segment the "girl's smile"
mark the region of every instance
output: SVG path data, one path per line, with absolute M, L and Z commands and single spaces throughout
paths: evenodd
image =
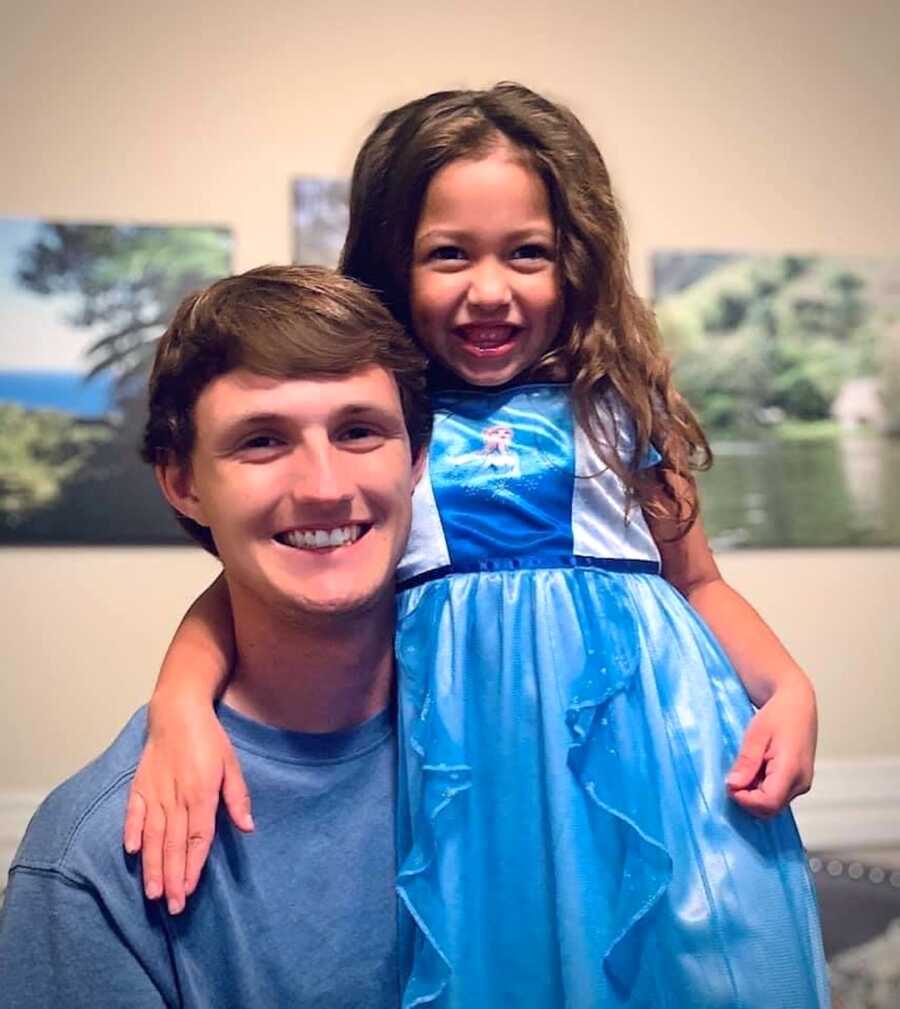
M 496 386 L 508 382 L 532 367 L 556 340 L 563 310 L 557 265 L 555 231 L 545 186 L 537 175 L 524 165 L 508 145 L 501 145 L 479 160 L 457 159 L 436 173 L 429 185 L 415 233 L 410 297 L 412 322 L 417 336 L 427 351 L 465 381 L 478 386 Z

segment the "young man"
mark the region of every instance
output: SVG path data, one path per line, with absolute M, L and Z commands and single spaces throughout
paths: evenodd
M 268 267 L 220 282 L 184 302 L 157 349 L 144 451 L 180 520 L 197 540 L 220 557 L 232 607 L 236 645 L 235 670 L 218 712 L 238 751 L 254 801 L 255 833 L 241 836 L 222 817 L 201 883 L 184 914 L 171 918 L 160 903 L 144 901 L 138 862 L 121 848 L 121 828 L 129 786 L 145 735 L 145 712 L 136 714 L 107 752 L 52 793 L 35 816 L 14 862 L 0 926 L 0 986 L 5 1006 L 250 1007 L 254 1006 L 391 1007 L 399 1004 L 394 890 L 393 578 L 409 532 L 411 497 L 431 425 L 421 358 L 372 294 L 330 272 L 316 268 Z

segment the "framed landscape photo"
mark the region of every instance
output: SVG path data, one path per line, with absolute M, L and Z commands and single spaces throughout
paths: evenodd
M 146 410 L 146 383 L 157 340 L 185 294 L 231 272 L 231 234 L 224 228 L 60 222 L 0 218 L 0 544 L 137 544 L 185 542 L 185 537 L 161 497 L 151 471 L 137 456 Z
M 293 259 L 294 263 L 319 265 L 336 268 L 346 235 L 349 218 L 349 180 L 309 176 L 295 178 L 292 186 L 293 206 L 292 221 L 293 243 Z
M 900 257 L 876 259 L 818 255 L 683 251 L 656 251 L 652 260 L 655 307 L 667 351 L 672 355 L 677 386 L 697 412 L 713 448 L 716 463 L 700 477 L 704 521 L 714 547 L 768 547 L 878 546 L 900 544 Z

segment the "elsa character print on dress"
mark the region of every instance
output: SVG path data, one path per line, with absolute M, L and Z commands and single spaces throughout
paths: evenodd
M 652 314 L 635 294 L 628 275 L 625 237 L 602 156 L 572 113 L 519 85 L 503 84 L 487 91 L 438 92 L 386 114 L 362 148 L 354 172 L 344 271 L 374 288 L 430 355 L 436 420 L 426 473 L 416 490 L 411 538 L 398 572 L 396 659 L 401 738 L 398 837 L 403 1006 L 599 1009 L 603 1007 L 772 1007 L 800 1009 L 829 1005 L 815 897 L 787 801 L 810 784 L 815 740 L 815 700 L 808 679 L 751 607 L 723 581 L 706 543 L 691 468 L 708 460 L 708 447 L 695 418 L 672 385 Z M 178 671 L 176 639 L 153 717 L 169 729 L 142 771 L 130 830 L 137 833 L 142 809 L 197 764 L 177 746 L 187 727 L 215 739 L 208 708 L 171 699 L 197 692 L 198 672 Z M 217 684 L 228 647 L 221 603 L 203 599 L 181 633 L 208 642 L 205 683 Z M 459 460 L 511 455 L 516 466 L 460 466 Z M 183 854 L 165 877 L 183 885 Z M 144 858 L 159 873 L 156 841 Z
M 485 427 L 482 432 L 483 447 L 476 452 L 468 452 L 449 458 L 448 462 L 457 467 L 461 466 L 490 471 L 500 475 L 519 476 L 520 472 L 518 456 L 512 447 L 513 431 L 508 425 L 496 424 Z

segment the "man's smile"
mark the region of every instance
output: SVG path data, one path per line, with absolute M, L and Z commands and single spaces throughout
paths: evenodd
M 323 551 L 352 545 L 371 528 L 371 524 L 354 523 L 335 527 L 303 528 L 292 529 L 275 535 L 275 540 L 283 545 L 297 549 Z

